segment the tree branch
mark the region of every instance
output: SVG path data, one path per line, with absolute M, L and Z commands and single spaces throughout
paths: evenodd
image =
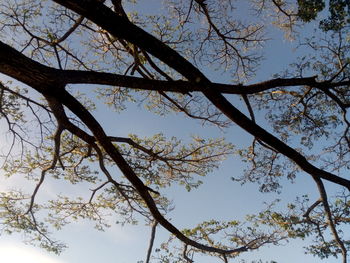
M 90 129 L 93 134 L 93 138 L 83 132 L 81 135 L 83 140 L 90 141 L 93 145 L 96 140 L 119 168 L 124 175 L 135 188 L 148 207 L 155 220 L 170 232 L 174 234 L 181 241 L 189 245 L 204 251 L 222 254 L 230 254 L 244 252 L 248 250 L 247 246 L 238 247 L 240 248 L 226 250 L 201 244 L 187 237 L 164 217 L 160 212 L 154 200 L 149 192 L 149 188 L 145 185 L 133 170 L 110 140 L 100 125 L 88 110 L 75 98 L 63 89 L 55 89 L 49 86 L 47 87 L 32 87 L 45 94 L 47 98 L 53 102 L 64 105 L 72 112 Z M 71 128 L 65 127 L 69 130 Z M 59 118 L 62 116 L 56 116 Z M 79 134 L 76 135 L 80 137 Z
M 319 192 L 320 194 L 320 198 L 324 207 L 327 219 L 328 222 L 327 222 L 336 243 L 340 249 L 342 254 L 342 259 L 343 257 L 342 263 L 347 263 L 347 250 L 345 247 L 344 243 L 340 238 L 337 230 L 333 220 L 332 212 L 329 205 L 326 191 L 323 183 L 321 179 L 313 177 L 318 187 Z
M 158 222 L 156 221 L 154 222 L 153 222 L 151 230 L 151 235 L 149 243 L 149 245 L 148 249 L 145 263 L 149 263 L 150 262 L 150 258 L 152 253 L 152 250 L 154 243 L 156 231 L 156 229 Z
M 303 170 L 310 175 L 327 180 L 345 187 L 350 191 L 350 181 L 318 168 L 308 162 L 304 156 L 264 129 L 252 121 L 229 102 L 221 93 L 218 89 L 211 87 L 212 84 L 200 70 L 194 66 L 173 49 L 124 18 L 119 16 L 107 7 L 95 0 L 82 0 L 78 2 L 70 0 L 52 0 L 86 17 L 118 38 L 124 39 L 134 44 L 153 55 L 184 76 L 191 82 L 201 85 L 203 94 L 220 110 L 230 119 L 250 134 L 264 142 L 295 162 Z
M 210 83 L 205 85 L 194 82 L 179 80 L 172 81 L 168 80 L 158 80 L 141 78 L 110 73 L 92 71 L 70 70 L 60 70 L 46 66 L 29 58 L 7 45 L 0 41 L 0 72 L 16 79 L 28 85 L 50 84 L 46 81 L 60 82 L 61 85 L 72 84 L 93 84 L 119 86 L 128 88 L 181 93 L 196 92 L 201 92 L 203 88 L 214 89 L 221 93 L 228 94 L 252 94 L 280 87 L 306 86 L 317 87 L 324 89 L 350 85 L 350 81 L 344 81 L 331 83 L 327 81 L 317 82 L 315 76 L 303 78 L 277 78 L 249 85 L 214 83 Z

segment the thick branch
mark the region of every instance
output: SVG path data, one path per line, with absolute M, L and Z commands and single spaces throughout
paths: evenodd
M 57 73 L 63 78 L 65 84 L 91 84 L 112 85 L 137 89 L 144 90 L 165 91 L 170 92 L 183 93 L 199 91 L 203 91 L 203 85 L 187 81 L 181 80 L 172 81 L 168 80 L 157 80 L 134 77 L 109 73 L 96 72 L 90 71 L 66 70 Z M 216 89 L 220 92 L 226 94 L 253 94 L 279 87 L 308 86 L 322 88 L 324 89 L 350 85 L 350 81 L 344 81 L 331 83 L 327 81 L 317 82 L 315 76 L 311 77 L 301 78 L 278 78 L 265 81 L 249 85 L 216 83 L 211 83 L 207 85 L 211 88 Z
M 156 231 L 156 229 L 158 222 L 156 221 L 154 222 L 153 222 L 151 230 L 151 236 L 150 238 L 149 245 L 148 249 L 145 263 L 149 263 L 150 262 L 150 258 L 151 256 L 154 243 Z
M 179 80 L 175 81 L 163 80 L 155 80 L 102 72 L 74 70 L 60 70 L 43 65 L 25 56 L 11 47 L 1 42 L 0 43 L 0 72 L 16 79 L 28 85 L 49 84 L 48 81 L 60 82 L 61 85 L 72 84 L 94 84 L 118 86 L 136 89 L 183 93 L 199 91 L 203 91 L 203 85 L 195 82 Z M 273 79 L 249 85 L 240 85 L 217 83 L 210 83 L 206 85 L 213 89 L 225 94 L 252 94 L 280 87 L 302 86 L 303 85 L 325 89 L 335 87 L 350 85 L 350 81 L 334 82 L 335 83 L 323 82 L 317 82 L 314 77 L 308 77 L 306 78 L 281 78 Z
M 189 245 L 205 251 L 222 254 L 229 254 L 243 252 L 248 250 L 247 246 L 243 246 L 235 249 L 227 250 L 209 246 L 198 243 L 195 241 L 188 238 L 165 218 L 159 211 L 155 202 L 149 192 L 149 188 L 145 185 L 129 165 L 113 144 L 100 125 L 87 109 L 85 109 L 83 105 L 78 102 L 73 96 L 63 89 L 54 89 L 54 87 L 39 88 L 33 87 L 40 91 L 41 91 L 49 97 L 54 97 L 56 101 L 64 105 L 79 118 L 80 118 L 85 125 L 90 129 L 93 135 L 96 140 L 116 164 L 124 175 L 135 188 L 148 207 L 155 220 L 170 232 L 174 234 L 179 240 Z M 90 136 L 84 135 L 88 141 L 92 139 Z
M 197 83 L 201 85 L 203 94 L 220 110 L 230 119 L 249 133 L 275 149 L 298 164 L 302 170 L 313 176 L 322 178 L 345 187 L 350 190 L 350 181 L 318 168 L 307 161 L 305 157 L 279 139 L 256 124 L 230 103 L 221 93 L 218 89 L 212 87 L 211 83 L 199 69 L 194 66 L 173 49 L 140 28 L 133 24 L 128 20 L 115 14 L 112 10 L 95 0 L 82 0 L 78 2 L 71 0 L 53 0 L 58 3 L 86 17 L 109 32 L 116 37 L 127 40 L 148 52 L 177 71 L 193 83 Z

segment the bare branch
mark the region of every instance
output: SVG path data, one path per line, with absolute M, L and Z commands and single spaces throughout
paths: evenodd
M 152 250 L 154 243 L 156 231 L 156 229 L 158 222 L 156 221 L 155 220 L 152 224 L 151 231 L 151 235 L 149 243 L 149 247 L 148 247 L 146 259 L 145 263 L 150 263 L 151 253 L 152 255 Z
M 50 170 L 54 169 L 60 157 L 59 158 L 59 154 L 61 143 L 61 135 L 64 129 L 63 129 L 62 125 L 58 124 L 54 137 L 55 146 L 54 150 L 53 157 L 51 164 L 47 167 L 43 169 L 42 168 L 41 175 L 39 181 L 36 186 L 31 197 L 30 203 L 27 211 L 26 214 L 31 213 L 32 213 L 32 209 L 35 201 L 35 198 L 41 186 L 45 179 L 46 173 Z
M 326 191 L 323 183 L 321 179 L 317 178 L 314 177 L 314 181 L 315 181 L 318 187 L 320 195 L 320 198 L 324 207 L 328 221 L 329 222 L 327 222 L 330 228 L 334 238 L 340 249 L 342 254 L 342 261 L 343 263 L 347 263 L 347 250 L 345 247 L 344 243 L 340 238 L 337 230 L 333 220 L 332 212 L 329 205 Z

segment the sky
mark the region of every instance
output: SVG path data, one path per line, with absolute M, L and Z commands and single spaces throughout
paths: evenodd
M 85 221 L 80 221 L 70 225 L 55 235 L 58 239 L 63 240 L 67 243 L 68 247 L 60 256 L 50 254 L 43 250 L 23 244 L 23 238 L 20 234 L 0 237 L 0 262 L 17 263 L 73 263 L 77 262 L 92 263 L 98 262 L 113 263 L 130 263 L 145 259 L 150 232 L 150 228 L 141 226 L 114 226 L 104 232 L 100 232 L 94 229 L 92 223 Z M 245 214 L 259 211 L 265 202 L 271 201 L 282 197 L 274 193 L 266 194 L 259 193 L 258 186 L 253 184 L 241 185 L 232 181 L 231 177 L 242 173 L 245 165 L 236 158 L 230 156 L 219 168 L 203 180 L 204 184 L 197 190 L 187 193 L 185 189 L 178 187 L 174 187 L 166 194 L 174 201 L 175 209 L 170 215 L 172 223 L 181 228 L 189 228 L 195 226 L 198 222 L 212 218 L 231 219 L 242 219 Z M 202 125 L 192 120 L 186 119 L 181 115 L 172 115 L 164 117 L 155 116 L 147 112 L 143 108 L 136 105 L 130 105 L 126 111 L 112 117 L 111 112 L 101 106 L 94 114 L 103 124 L 108 134 L 123 136 L 132 133 L 143 135 L 151 135 L 160 132 L 170 136 L 186 137 L 190 134 L 198 134 L 206 137 L 213 136 L 223 136 L 229 141 L 243 145 L 248 144 L 249 136 L 235 127 L 230 128 L 224 132 L 216 128 Z M 297 262 L 310 263 L 321 262 L 318 258 L 304 254 L 301 241 L 291 241 L 290 243 L 279 247 L 270 246 L 243 255 L 238 259 L 267 261 L 274 260 L 280 263 L 293 263 Z M 280 72 L 296 54 L 293 50 L 294 43 L 283 40 L 282 33 L 276 33 L 275 40 L 266 45 L 266 59 L 263 63 L 256 79 L 261 80 L 270 78 L 272 73 Z M 292 203 L 295 196 L 303 192 L 307 193 L 316 198 L 316 194 L 309 191 L 315 187 L 307 175 L 300 175 L 294 184 L 287 182 L 283 189 L 283 198 Z M 75 191 L 80 191 L 79 186 L 56 186 L 55 182 L 48 180 L 45 191 L 40 193 L 41 197 L 49 196 L 55 191 Z M 15 187 L 29 188 L 33 186 L 23 185 L 18 177 L 7 179 L 1 178 L 0 189 Z M 155 248 L 168 237 L 168 233 L 158 227 Z M 207 263 L 220 262 L 217 258 L 198 258 L 198 262 Z M 146 5 L 142 6 L 145 10 L 152 9 L 158 1 L 148 0 Z M 210 73 L 209 77 L 213 80 L 223 82 L 228 81 Z M 324 261 L 331 263 L 339 261 L 331 259 Z M 93 87 L 79 87 L 84 91 Z
M 42 252 L 32 248 L 23 245 L 16 242 L 12 242 L 9 241 L 5 242 L 0 242 L 0 258 L 1 262 L 16 263 L 22 262 L 31 263 L 63 263 L 63 261 L 48 255 L 43 254 Z
M 69 246 L 59 257 L 28 245 L 24 246 L 22 235 L 9 236 L 1 236 L 0 241 L 0 262 L 11 262 L 16 263 L 22 262 L 23 256 L 47 263 L 72 263 L 79 262 L 92 263 L 96 262 L 117 263 L 130 263 L 145 259 L 150 232 L 149 228 L 141 226 L 114 226 L 104 232 L 100 232 L 94 229 L 92 223 L 85 221 L 79 221 L 54 234 L 54 237 L 64 241 Z M 175 209 L 170 215 L 172 222 L 181 229 L 194 227 L 200 221 L 214 218 L 223 220 L 242 219 L 245 214 L 250 214 L 260 210 L 264 202 L 268 202 L 282 197 L 275 194 L 262 194 L 258 192 L 258 187 L 253 184 L 241 185 L 232 181 L 231 177 L 241 174 L 244 167 L 237 158 L 230 157 L 222 166 L 204 179 L 204 184 L 200 188 L 189 193 L 181 187 L 175 187 L 165 194 L 174 201 Z M 131 110 L 116 116 L 113 120 L 101 110 L 97 112 L 97 116 L 105 125 L 107 132 L 123 135 L 130 133 L 150 135 L 161 131 L 169 135 L 185 136 L 192 133 L 208 136 L 217 135 L 226 137 L 228 141 L 246 141 L 248 137 L 237 128 L 233 127 L 224 133 L 213 127 L 203 127 L 199 124 L 179 116 L 171 116 L 164 118 L 160 118 L 146 112 L 135 105 Z M 304 255 L 301 242 L 292 242 L 283 246 L 276 247 L 272 246 L 244 254 L 239 258 L 247 260 L 274 260 L 280 263 L 306 262 L 311 263 L 320 262 L 318 258 Z M 287 183 L 283 189 L 283 198 L 293 201 L 295 196 L 300 193 L 300 188 L 306 189 L 313 189 L 313 182 L 305 175 L 297 179 L 295 184 Z M 68 185 L 63 186 L 59 191 L 54 181 L 49 181 L 40 193 L 41 197 L 48 196 L 54 192 L 80 191 L 76 186 L 67 189 Z M 15 177 L 2 181 L 1 188 L 9 186 L 25 187 L 19 178 Z M 158 227 L 155 247 L 167 239 L 168 233 Z M 204 258 L 195 262 L 209 263 L 221 261 L 214 259 Z M 12 254 L 12 261 L 6 259 Z M 114 125 L 116 123 L 123 125 Z M 334 262 L 330 260 L 326 262 Z

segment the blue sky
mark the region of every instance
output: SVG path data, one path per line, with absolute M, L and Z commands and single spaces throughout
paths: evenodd
M 230 157 L 223 164 L 221 168 L 215 171 L 203 180 L 204 184 L 200 188 L 189 193 L 185 189 L 174 186 L 165 194 L 174 201 L 175 209 L 170 215 L 174 224 L 180 228 L 187 228 L 194 227 L 198 222 L 214 218 L 219 219 L 242 219 L 245 214 L 259 211 L 264 203 L 282 197 L 288 202 L 292 202 L 296 195 L 307 193 L 316 197 L 314 184 L 308 176 L 300 174 L 295 183 L 286 182 L 281 196 L 273 193 L 269 194 L 260 194 L 257 186 L 252 184 L 241 185 L 232 181 L 231 177 L 242 173 L 244 166 L 236 157 Z M 110 263 L 114 262 L 123 263 L 135 262 L 145 259 L 148 244 L 150 229 L 142 226 L 114 226 L 104 232 L 100 232 L 93 229 L 93 224 L 87 221 L 80 221 L 67 227 L 54 236 L 65 241 L 69 247 L 59 257 L 29 246 L 23 246 L 22 235 L 6 236 L 1 236 L 0 243 L 0 262 L 7 262 L 14 263 L 21 262 L 25 259 L 27 263 L 35 262 L 44 263 L 70 263 L 81 262 L 90 263 L 101 262 Z M 152 115 L 141 107 L 136 105 L 129 105 L 128 109 L 124 112 L 112 115 L 110 109 L 99 107 L 95 115 L 103 123 L 107 133 L 117 136 L 126 136 L 130 133 L 146 136 L 162 132 L 167 135 L 185 138 L 189 135 L 201 135 L 207 137 L 224 137 L 235 144 L 245 145 L 249 144 L 249 137 L 236 127 L 232 127 L 224 132 L 214 127 L 204 126 L 195 121 L 184 118 L 181 114 L 162 117 Z M 283 33 L 273 33 L 274 40 L 266 44 L 265 55 L 266 59 L 262 62 L 261 69 L 257 75 L 256 80 L 262 80 L 269 79 L 273 73 L 277 73 L 285 69 L 297 53 L 291 49 L 297 44 L 283 39 Z M 279 247 L 271 246 L 243 254 L 239 259 L 252 260 L 274 260 L 280 263 L 293 263 L 297 262 L 314 263 L 321 261 L 317 258 L 304 255 L 301 241 L 291 241 L 290 243 Z M 77 186 L 56 185 L 54 180 L 49 180 L 46 184 L 45 190 L 39 194 L 44 198 L 56 192 L 75 191 L 84 191 Z M 0 189 L 16 187 L 28 188 L 33 186 L 24 185 L 19 178 L 14 177 L 10 179 L 1 179 Z M 159 227 L 156 238 L 156 245 L 167 239 L 168 233 Z M 209 78 L 215 81 L 225 82 L 230 79 L 205 70 Z M 207 263 L 220 262 L 218 259 L 202 258 L 195 262 Z M 140 7 L 153 10 L 158 1 L 153 0 L 147 2 L 147 6 Z M 94 87 L 79 87 L 79 89 L 86 92 Z M 325 262 L 339 262 L 336 260 L 326 260 Z M 238 100 L 234 99 L 237 105 Z
M 241 173 L 244 167 L 237 158 L 231 157 L 225 161 L 220 169 L 215 171 L 204 179 L 204 184 L 200 188 L 189 193 L 181 187 L 174 187 L 165 194 L 174 201 L 175 209 L 170 215 L 174 224 L 180 228 L 189 228 L 193 227 L 202 220 L 217 219 L 243 219 L 244 215 L 259 211 L 264 203 L 282 197 L 292 202 L 295 196 L 303 192 L 311 194 L 308 189 L 314 189 L 313 182 L 305 175 L 300 175 L 295 184 L 286 183 L 282 196 L 275 194 L 262 194 L 258 192 L 258 186 L 251 184 L 243 185 L 233 182 L 230 178 Z M 110 263 L 114 262 L 123 263 L 136 262 L 145 258 L 149 239 L 150 229 L 142 226 L 114 226 L 104 232 L 93 229 L 93 224 L 87 221 L 79 221 L 68 226 L 61 231 L 56 233 L 55 237 L 66 242 L 69 247 L 58 257 L 41 250 L 26 246 L 23 251 L 22 235 L 16 235 L 12 237 L 1 236 L 0 249 L 15 251 L 15 248 L 19 248 L 18 255 L 28 253 L 38 260 L 42 258 L 45 263 L 65 263 L 86 262 L 84 263 L 103 262 Z M 99 110 L 97 114 L 107 127 L 106 131 L 123 136 L 130 133 L 150 135 L 161 131 L 168 135 L 186 136 L 190 134 L 199 134 L 205 136 L 225 136 L 228 141 L 240 141 L 246 143 L 248 136 L 235 127 L 231 128 L 224 133 L 216 128 L 212 127 L 204 127 L 200 124 L 180 116 L 157 117 L 145 111 L 137 105 L 130 109 L 113 117 Z M 280 263 L 308 262 L 313 263 L 320 262 L 318 258 L 303 255 L 302 243 L 293 241 L 285 246 L 263 248 L 258 251 L 244 254 L 239 258 L 250 260 L 275 260 Z M 57 186 L 55 181 L 48 181 L 40 193 L 41 197 L 48 196 L 56 192 L 66 192 L 85 191 L 76 186 L 63 185 Z M 166 240 L 168 236 L 167 232 L 158 228 L 156 239 L 156 244 Z M 7 180 L 5 184 L 18 187 L 21 183 L 21 179 L 15 177 Z M 196 261 L 205 263 L 219 262 L 219 260 L 207 258 Z M 0 262 L 4 262 L 1 257 L 9 256 L 0 252 Z M 29 187 L 23 184 L 19 187 Z M 15 258 L 17 253 L 12 253 Z M 15 263 L 23 261 L 11 261 Z M 5 187 L 4 182 L 1 187 Z

